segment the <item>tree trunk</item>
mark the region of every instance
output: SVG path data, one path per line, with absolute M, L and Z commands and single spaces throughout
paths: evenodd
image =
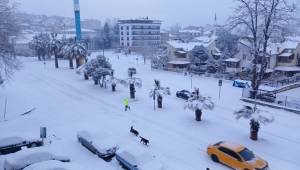
M 80 67 L 80 63 L 79 58 L 76 58 L 76 68 Z
M 200 109 L 196 109 L 198 110 L 195 110 L 195 120 L 198 121 L 202 121 L 201 117 L 202 119 L 202 111 Z
M 70 69 L 74 69 L 73 63 L 73 59 L 71 58 L 69 58 L 69 65 Z
M 158 108 L 162 108 L 162 100 L 163 100 L 162 96 L 159 95 L 157 98 L 157 102 Z
M 54 54 L 55 60 L 55 68 L 59 68 L 58 63 L 58 58 L 56 53 Z
M 84 74 L 84 79 L 87 80 L 89 79 L 89 77 L 85 72 Z

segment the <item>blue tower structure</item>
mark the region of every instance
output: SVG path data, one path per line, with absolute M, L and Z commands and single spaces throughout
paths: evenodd
M 82 37 L 81 28 L 80 15 L 80 11 L 79 0 L 74 0 L 74 9 L 75 17 L 76 33 L 76 40 L 79 41 L 80 41 Z

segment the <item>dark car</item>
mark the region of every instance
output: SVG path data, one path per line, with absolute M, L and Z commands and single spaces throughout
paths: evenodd
M 81 131 L 77 133 L 77 138 L 78 140 L 81 144 L 83 146 L 91 152 L 101 158 L 105 160 L 106 161 L 110 161 L 115 155 L 116 150 L 117 152 L 118 147 L 112 144 L 112 145 L 105 142 L 105 140 L 99 141 L 102 143 L 95 143 L 92 138 L 89 132 L 83 131 Z
M 192 96 L 192 93 L 187 90 L 180 90 L 182 91 L 177 91 L 176 93 L 176 97 L 181 98 L 187 100 Z
M 270 93 L 261 93 L 263 94 L 259 94 L 255 97 L 258 99 L 266 102 L 271 102 L 271 103 L 275 102 L 276 98 L 276 96 L 274 94 Z
M 9 137 L 1 139 L 0 140 L 0 155 L 3 155 L 13 153 L 20 151 L 22 147 L 26 146 L 28 148 L 39 147 L 44 145 L 43 141 L 42 139 L 30 140 L 26 140 L 21 137 L 15 136 L 13 137 Z

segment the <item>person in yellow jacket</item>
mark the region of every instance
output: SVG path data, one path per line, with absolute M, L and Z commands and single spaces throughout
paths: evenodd
M 130 110 L 129 102 L 128 98 L 125 98 L 123 101 L 123 103 L 125 107 L 125 111 L 127 111 L 129 109 Z

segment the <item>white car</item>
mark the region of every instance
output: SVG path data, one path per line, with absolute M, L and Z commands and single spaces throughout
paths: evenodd
M 75 163 L 66 163 L 59 161 L 55 160 L 51 160 L 49 161 L 45 161 L 33 164 L 23 169 L 24 170 L 81 170 L 86 169 Z
M 33 149 L 27 149 L 16 153 L 8 155 L 5 159 L 4 164 L 4 170 L 16 170 L 23 169 L 28 166 L 36 163 L 46 161 L 53 160 L 57 160 L 63 162 L 70 162 L 70 159 L 66 157 L 58 156 L 52 154 L 46 151 L 44 151 Z

